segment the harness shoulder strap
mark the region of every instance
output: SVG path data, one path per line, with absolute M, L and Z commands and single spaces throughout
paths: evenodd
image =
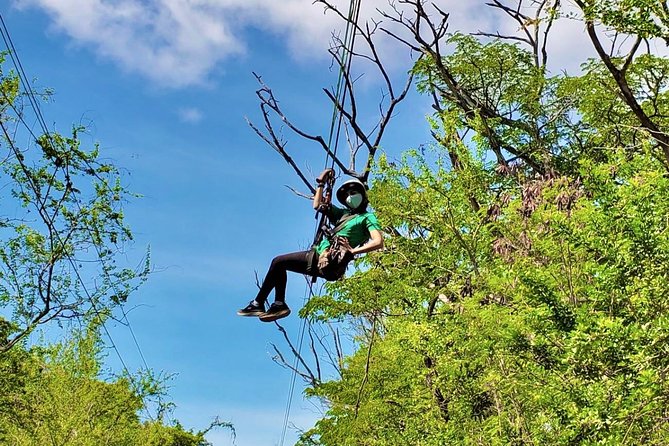
M 337 221 L 337 222 L 336 226 L 332 229 L 332 233 L 335 234 L 341 230 L 346 224 L 347 223 L 356 217 L 361 214 L 347 214 L 343 216 Z

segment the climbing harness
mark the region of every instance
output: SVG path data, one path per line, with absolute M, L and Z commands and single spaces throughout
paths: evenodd
M 307 273 L 311 276 L 311 282 L 315 283 L 318 277 L 322 277 L 329 281 L 337 280 L 344 276 L 346 268 L 352 257 L 350 253 L 351 247 L 347 239 L 336 235 L 350 221 L 356 217 L 355 213 L 344 214 L 333 226 L 327 215 L 326 209 L 331 205 L 334 178 L 331 173 L 322 185 L 323 189 L 321 202 L 316 216 L 319 220 L 314 239 L 308 259 Z M 329 242 L 329 246 L 325 251 L 319 254 L 317 251 L 317 247 L 325 237 Z
M 344 276 L 349 262 L 354 258 L 351 252 L 351 247 L 347 238 L 334 235 L 330 239 L 330 246 L 322 253 L 318 257 L 318 261 L 317 265 L 319 274 L 327 280 L 332 281 L 337 280 Z

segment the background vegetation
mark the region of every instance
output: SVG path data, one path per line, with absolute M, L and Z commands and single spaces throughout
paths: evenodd
M 400 162 L 377 157 L 370 199 L 388 235 L 385 251 L 365 256 L 352 278 L 331 284 L 326 294 L 312 299 L 302 313 L 309 320 L 353 322 L 357 349 L 350 355 L 340 355 L 335 380 L 311 376 L 308 394 L 323 400 L 328 412 L 299 442 L 304 445 L 574 445 L 668 444 L 669 348 L 669 154 L 667 140 L 669 62 L 651 50 L 657 38 L 666 38 L 667 10 L 662 1 L 590 1 L 566 7 L 558 1 L 511 2 L 493 1 L 489 5 L 520 26 L 516 35 L 447 31 L 448 15 L 423 1 L 398 1 L 378 27 L 419 56 L 411 72 L 419 91 L 433 102 L 434 113 L 427 119 L 435 140 L 418 149 L 407 151 Z M 583 62 L 579 75 L 548 70 L 550 30 L 556 21 L 567 18 L 580 20 L 585 30 L 583 45 L 591 45 L 598 57 Z
M 3 152 L 0 164 L 2 174 L 0 226 L 0 445 L 98 446 L 103 445 L 206 446 L 205 432 L 188 431 L 170 417 L 171 404 L 163 402 L 165 379 L 148 370 L 132 375 L 127 369 L 119 376 L 103 370 L 103 324 L 149 274 L 148 252 L 145 262 L 137 268 L 118 267 L 117 258 L 133 235 L 123 221 L 122 204 L 134 196 L 124 188 L 117 167 L 101 160 L 98 148 L 84 149 L 79 136 L 84 129 L 74 128 L 68 137 L 50 132 L 41 117 L 39 101 L 50 92 L 34 92 L 27 81 L 5 63 L 0 70 L 0 148 Z M 42 131 L 38 135 L 26 124 L 27 116 L 34 116 Z M 21 135 L 32 141 L 27 147 L 19 147 L 16 142 Z M 35 337 L 39 326 L 47 329 L 44 338 Z M 231 425 L 216 420 L 210 428 Z
M 514 1 L 491 0 L 489 4 L 518 29 L 514 35 L 448 29 L 448 13 L 420 0 L 399 0 L 382 13 L 383 21 L 365 27 L 326 1 L 316 1 L 351 24 L 366 47 L 357 54 L 383 77 L 385 105 L 371 131 L 364 131 L 354 100 L 355 73 L 347 71 L 342 79 L 350 98 L 347 106 L 339 93 L 327 92 L 350 132 L 351 163 L 334 160 L 342 172 L 367 180 L 374 161 L 371 201 L 388 235 L 385 252 L 366 255 L 351 278 L 331 284 L 324 295 L 313 298 L 301 313 L 312 322 L 350 321 L 357 348 L 348 356 L 338 347 L 327 355 L 339 374 L 334 379 L 322 376 L 320 367 L 299 372 L 309 381 L 308 394 L 325 402 L 327 413 L 299 442 L 303 445 L 606 445 L 669 444 L 669 303 L 669 136 L 667 132 L 669 63 L 652 48 L 667 40 L 667 4 L 656 0 L 577 0 L 570 6 L 558 0 Z M 24 104 L 35 99 L 32 91 L 22 91 L 16 73 L 1 73 L 0 123 L 2 128 L 3 209 L 0 224 L 0 443 L 23 445 L 205 445 L 204 432 L 192 432 L 168 420 L 166 406 L 151 414 L 150 401 L 162 393 L 160 380 L 150 374 L 105 376 L 101 368 L 101 324 L 147 276 L 148 266 L 131 269 L 116 266 L 115 258 L 132 234 L 123 222 L 122 204 L 129 197 L 114 166 L 100 160 L 97 148 L 82 149 L 77 128 L 68 137 L 43 130 L 30 148 L 16 147 L 14 134 L 22 124 Z M 434 140 L 393 162 L 377 154 L 384 131 L 411 84 L 432 103 L 434 113 L 427 118 Z M 580 20 L 586 33 L 582 39 L 598 56 L 584 62 L 578 75 L 549 70 L 549 43 L 554 23 L 562 19 Z M 290 161 L 271 119 L 328 150 L 324 138 L 302 132 L 282 112 L 270 89 L 262 83 L 258 92 L 267 133 L 255 130 Z M 381 33 L 417 57 L 402 87 L 396 89 L 374 44 Z M 28 348 L 25 340 L 40 325 L 78 321 L 61 342 Z M 350 70 L 343 55 L 353 40 L 342 40 L 335 64 Z

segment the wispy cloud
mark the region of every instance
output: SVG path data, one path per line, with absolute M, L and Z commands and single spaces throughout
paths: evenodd
M 230 20 L 221 20 L 220 7 L 218 13 L 209 13 L 212 7 L 202 2 L 186 2 L 179 0 L 156 0 L 152 1 L 126 0 L 111 1 L 97 0 L 17 0 L 18 7 L 39 7 L 49 14 L 55 28 L 69 36 L 77 44 L 92 48 L 103 58 L 112 60 L 127 71 L 138 73 L 164 86 L 182 87 L 206 82 L 207 74 L 221 61 L 230 56 L 244 51 L 244 45 L 237 37 Z
M 249 26 L 260 28 L 287 39 L 289 44 L 312 48 L 327 45 L 331 26 L 323 22 L 334 21 L 332 15 L 324 16 L 319 8 L 312 7 L 310 0 L 186 0 L 13 0 L 18 8 L 36 7 L 43 10 L 51 17 L 53 28 L 69 36 L 75 44 L 92 49 L 102 58 L 113 61 L 124 70 L 139 74 L 160 85 L 175 88 L 206 83 L 213 70 L 227 59 L 245 52 L 247 43 L 242 40 L 244 29 Z
M 299 58 L 328 57 L 326 52 L 333 32 L 337 33 L 343 22 L 333 13 L 325 13 L 323 8 L 313 4 L 311 0 L 61 0 L 12 0 L 18 8 L 39 8 L 50 16 L 53 28 L 71 38 L 74 44 L 94 50 L 102 59 L 111 60 L 124 70 L 141 75 L 160 86 L 177 88 L 207 83 L 213 71 L 232 57 L 245 53 L 249 44 L 244 38 L 246 29 L 259 29 L 282 39 L 293 56 Z M 362 18 L 376 14 L 376 8 L 387 6 L 387 0 L 368 0 L 362 3 Z M 461 14 L 477 9 L 465 1 L 469 6 L 451 5 L 456 16 L 468 21 L 477 15 Z M 350 0 L 332 0 L 346 14 Z
M 202 112 L 198 109 L 193 107 L 184 107 L 177 110 L 177 115 L 178 113 L 179 119 L 183 122 L 193 124 L 200 122 L 202 120 L 203 116 Z
M 300 59 L 325 57 L 332 33 L 337 33 L 343 22 L 333 13 L 325 13 L 322 7 L 313 4 L 311 0 L 47 0 L 12 0 L 18 8 L 38 7 L 50 16 L 54 28 L 70 37 L 75 44 L 92 49 L 103 59 L 111 60 L 124 70 L 141 75 L 157 85 L 176 88 L 206 84 L 215 70 L 224 66 L 230 58 L 247 52 L 251 42 L 245 40 L 249 29 L 259 29 L 281 39 L 294 57 Z M 485 0 L 466 1 L 440 0 L 440 7 L 450 13 L 450 31 L 475 32 L 479 30 L 494 31 L 498 26 L 505 27 L 500 21 L 504 15 L 485 6 Z M 576 52 L 592 53 L 589 47 L 579 42 L 575 51 L 574 40 L 583 40 L 582 23 L 571 21 L 555 27 L 549 47 L 557 56 L 553 61 L 556 66 L 574 64 Z M 367 0 L 362 3 L 361 20 L 374 16 L 378 19 L 377 8 L 388 8 L 388 0 Z M 392 55 L 397 48 L 386 40 L 379 45 L 382 51 Z M 348 10 L 349 0 L 332 0 L 343 12 Z M 190 114 L 186 120 L 193 122 L 200 118 Z M 516 23 L 506 18 L 507 25 L 514 27 Z M 403 62 L 398 61 L 397 66 L 405 66 Z M 512 33 L 519 31 L 506 27 Z

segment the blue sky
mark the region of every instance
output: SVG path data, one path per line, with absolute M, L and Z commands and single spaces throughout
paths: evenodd
M 176 405 L 174 416 L 189 428 L 202 429 L 216 416 L 235 424 L 238 446 L 265 446 L 279 443 L 291 374 L 271 361 L 270 344 L 285 346 L 275 326 L 235 315 L 255 294 L 254 272 L 262 276 L 272 256 L 308 247 L 315 223 L 309 202 L 292 194 L 284 185 L 301 186 L 298 179 L 280 157 L 251 131 L 243 117 L 260 122 L 252 70 L 260 74 L 275 92 L 289 117 L 311 132 L 326 135 L 332 110 L 321 89 L 336 83 L 327 53 L 329 36 L 337 21 L 307 0 L 148 0 L 11 0 L 0 7 L 29 78 L 35 78 L 37 86 L 54 88 L 53 100 L 41 109 L 52 129 L 67 133 L 74 122 L 88 125 L 90 142 L 99 141 L 104 154 L 125 170 L 126 186 L 144 197 L 127 204 L 124 214 L 137 239 L 126 257 L 129 265 L 139 262 L 149 245 L 155 272 L 128 304 L 130 322 L 149 367 L 176 376 L 170 383 L 170 397 Z M 430 107 L 414 94 L 402 105 L 382 145 L 391 157 L 429 140 L 424 118 Z M 476 30 L 491 26 L 491 16 L 481 11 L 482 2 L 444 2 L 452 12 L 452 29 Z M 109 324 L 111 336 L 131 370 L 142 368 L 140 356 L 126 326 Z M 317 402 L 302 401 L 299 382 L 290 419 L 297 428 L 308 429 L 321 415 Z M 320 172 L 325 159 L 316 147 L 291 136 L 289 147 L 299 164 Z M 305 280 L 295 275 L 289 276 L 288 304 L 298 311 L 305 293 Z M 376 106 L 380 86 L 370 77 L 360 80 L 361 96 L 372 110 Z M 400 76 L 410 67 L 405 54 L 385 45 L 395 75 Z M 217 446 L 233 444 L 229 432 L 221 430 L 207 436 Z M 300 320 L 295 313 L 284 323 L 293 340 L 298 336 Z M 569 54 L 569 40 L 579 33 L 564 32 L 556 55 Z M 364 15 L 385 1 L 363 1 Z M 293 444 L 297 434 L 291 428 L 285 444 Z M 110 352 L 109 366 L 119 368 L 118 360 Z

